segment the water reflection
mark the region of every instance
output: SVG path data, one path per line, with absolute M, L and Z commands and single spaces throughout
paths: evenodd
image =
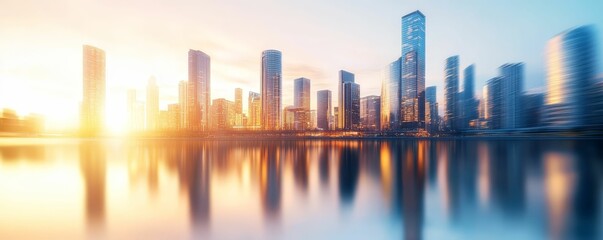
M 424 239 L 469 238 L 509 238 L 597 239 L 601 237 L 603 150 L 595 141 L 298 141 L 217 142 L 176 140 L 120 141 L 121 148 L 108 147 L 106 141 L 79 141 L 77 162 L 81 176 L 82 193 L 79 197 L 65 194 L 65 198 L 83 197 L 83 214 L 86 231 L 115 237 L 117 227 L 108 227 L 114 222 L 125 224 L 142 224 L 141 228 L 173 228 L 175 233 L 183 231 L 178 225 L 156 225 L 133 218 L 117 219 L 110 216 L 143 215 L 186 219 L 189 224 L 189 236 L 221 239 L 246 237 L 257 238 L 298 238 L 302 228 L 304 234 L 315 233 L 314 237 L 331 238 L 335 236 L 354 238 L 375 234 L 384 238 Z M 42 145 L 0 146 L 0 183 L 13 181 L 9 173 L 24 170 L 10 167 L 23 163 L 30 168 L 39 163 L 66 156 L 62 151 L 69 151 L 73 146 Z M 128 186 L 130 197 L 106 197 L 119 194 L 119 186 Z M 0 185 L 0 196 L 20 193 Z M 144 197 L 133 198 L 140 187 L 147 190 Z M 120 179 L 119 171 L 124 165 L 128 176 Z M 40 202 L 51 208 L 60 202 L 43 202 L 41 197 Z M 3 227 L 0 231 L 0 237 L 10 236 Z M 234 230 L 230 222 L 239 223 Z M 280 228 L 277 234 L 270 228 Z M 157 208 L 167 211 L 154 213 Z M 185 204 L 181 213 L 180 201 Z M 171 233 L 163 236 L 181 236 Z M 172 195 L 172 188 L 179 194 Z

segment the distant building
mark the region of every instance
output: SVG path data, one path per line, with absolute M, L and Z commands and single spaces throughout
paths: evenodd
M 461 99 L 462 103 L 460 107 L 461 109 L 461 116 L 462 122 L 461 124 L 464 129 L 470 128 L 474 128 L 477 126 L 471 126 L 471 122 L 479 118 L 478 113 L 478 109 L 477 102 L 474 95 L 474 75 L 475 77 L 474 69 L 474 65 L 470 65 L 464 69 L 464 74 L 463 91 L 461 94 Z
M 503 98 L 502 91 L 502 84 L 503 79 L 500 77 L 496 77 L 487 81 L 487 88 L 484 92 L 484 98 L 486 105 L 486 112 L 485 114 L 489 129 L 498 129 L 502 128 L 502 110 L 503 106 L 502 99 Z
M 281 128 L 281 116 L 282 94 L 282 69 L 281 52 L 277 50 L 267 50 L 262 53 L 261 98 L 261 122 L 263 130 L 277 130 Z
M 189 91 L 188 86 L 188 82 L 186 81 L 180 81 L 179 84 L 179 93 L 178 98 L 179 96 L 180 116 L 180 122 L 179 126 L 183 129 L 187 128 L 189 119 L 188 116 L 188 93 Z
M 445 117 L 447 121 L 446 126 L 448 130 L 454 131 L 458 130 L 459 125 L 458 120 L 459 109 L 458 108 L 458 95 L 459 73 L 459 60 L 458 56 L 453 56 L 446 59 L 445 78 L 445 101 L 446 99 Z
M 84 44 L 83 49 L 83 95 L 81 109 L 81 134 L 88 136 L 94 136 L 102 133 L 104 126 L 105 102 L 106 81 L 105 78 L 105 52 L 98 48 Z
M 426 130 L 430 132 L 434 132 L 438 131 L 439 127 L 439 115 L 438 110 L 437 95 L 436 86 L 431 86 L 426 88 Z
M 316 118 L 317 120 L 317 114 L 316 110 L 310 110 L 310 129 L 315 130 L 317 127 L 317 123 Z
M 400 115 L 401 110 L 400 106 L 401 100 L 401 90 L 400 86 L 401 76 L 401 64 L 400 66 L 401 58 L 388 65 L 383 76 L 381 94 L 381 104 L 380 108 L 381 112 L 380 121 L 380 126 L 382 130 L 397 130 L 400 126 Z
M 212 116 L 213 120 L 212 121 L 213 129 L 218 130 L 223 130 L 230 129 L 234 126 L 235 107 L 234 102 L 221 98 L 212 100 Z
M 188 99 L 188 128 L 192 130 L 206 130 L 209 126 L 209 111 L 211 98 L 210 57 L 205 52 L 190 49 L 188 55 L 188 72 L 189 76 L 188 85 L 189 90 Z
M 340 89 L 339 96 L 339 109 L 338 128 L 343 129 L 350 130 L 358 127 L 360 123 L 360 89 L 359 85 L 355 83 L 355 79 L 354 74 L 340 69 L 339 74 L 339 85 Z
M 247 124 L 249 128 L 253 129 L 257 129 L 261 127 L 261 101 L 260 94 L 255 92 L 250 91 L 249 93 L 248 100 L 248 117 Z
M 588 124 L 587 117 L 588 112 L 591 111 L 587 94 L 584 94 L 593 86 L 596 72 L 596 44 L 594 27 L 590 26 L 583 26 L 570 29 L 554 37 L 548 42 L 546 55 L 547 69 L 547 94 L 545 100 L 545 113 L 544 120 L 547 125 L 554 128 L 565 129 L 569 129 L 579 127 Z
M 381 101 L 380 96 L 371 95 L 361 98 L 360 105 L 360 110 L 361 128 L 367 130 L 380 130 L 380 113 Z
M 243 119 L 244 121 L 245 117 L 243 113 L 243 106 L 242 93 L 242 89 L 240 88 L 235 88 L 235 98 L 234 105 L 235 121 L 234 125 L 240 127 L 244 126 Z
M 503 129 L 513 129 L 521 127 L 522 118 L 521 113 L 521 98 L 523 90 L 523 80 L 524 70 L 523 63 L 515 63 L 511 64 L 505 64 L 500 67 L 500 77 L 502 78 L 501 93 L 502 106 L 501 113 L 502 118 L 501 127 Z
M 332 120 L 332 125 L 334 129 L 340 129 L 339 124 L 338 126 L 339 118 L 339 107 L 334 107 L 334 116 Z
M 333 129 L 330 123 L 332 116 L 332 95 L 330 90 L 321 90 L 317 92 L 317 128 L 324 130 L 329 130 Z
M 589 100 L 589 104 L 590 108 L 587 114 L 587 123 L 591 130 L 603 130 L 603 79 L 602 79 L 595 82 L 588 92 Z
M 176 130 L 180 129 L 180 105 L 178 104 L 169 104 L 168 107 L 168 129 L 171 130 Z
M 146 129 L 151 131 L 159 129 L 159 89 L 157 85 L 154 77 L 151 77 L 148 82 L 147 88 L 146 103 Z
M 299 78 L 294 80 L 294 107 L 304 109 L 300 113 L 295 116 L 297 117 L 296 122 L 300 126 L 296 126 L 296 130 L 301 130 L 310 129 L 311 127 L 310 99 L 311 88 L 310 85 L 310 80 L 306 78 Z
M 526 94 L 522 95 L 521 99 L 521 105 L 522 127 L 532 128 L 534 127 L 538 127 L 542 125 L 542 117 L 544 102 L 545 95 L 541 93 L 535 93 L 531 94 Z
M 283 130 L 305 130 L 309 128 L 308 124 L 304 121 L 304 117 L 309 114 L 304 108 L 292 106 L 288 106 L 284 108 L 283 117 Z

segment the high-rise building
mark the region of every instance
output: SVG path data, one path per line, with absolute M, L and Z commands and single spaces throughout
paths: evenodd
M 445 78 L 445 101 L 446 99 L 445 117 L 447 122 L 446 127 L 448 130 L 455 131 L 458 129 L 458 99 L 459 69 L 459 60 L 458 56 L 453 56 L 446 59 Z
M 340 129 L 338 122 L 339 124 L 339 107 L 334 107 L 334 116 L 332 120 L 332 125 L 331 125 L 333 129 Z
M 127 92 L 127 96 L 128 124 L 128 130 L 133 131 L 139 131 L 144 130 L 145 111 L 144 107 L 144 103 L 137 101 L 136 90 L 134 89 L 129 89 Z
M 503 82 L 503 78 L 499 77 L 495 77 L 487 81 L 486 90 L 484 92 L 484 96 L 485 106 L 486 110 L 485 117 L 488 124 L 488 128 L 493 129 L 498 129 L 502 128 L 502 124 L 503 118 L 502 114 L 503 102 L 502 88 Z
M 340 115 L 340 120 L 342 123 L 342 129 L 349 130 L 354 130 L 359 128 L 360 124 L 360 86 L 353 82 L 345 82 L 343 85 L 343 97 L 344 95 L 343 104 L 343 108 L 342 115 Z
M 474 95 L 474 75 L 475 77 L 474 69 L 474 65 L 470 65 L 464 69 L 464 73 L 463 92 L 462 92 L 460 101 L 462 102 L 461 106 L 462 114 L 461 112 L 462 124 L 461 122 L 463 128 L 470 128 L 470 122 L 474 120 L 478 119 L 478 115 L 477 102 Z
M 83 49 L 83 95 L 81 109 L 81 133 L 86 136 L 94 136 L 102 133 L 104 126 L 105 100 L 106 83 L 105 76 L 105 52 L 98 48 L 84 44 Z
M 317 114 L 316 110 L 310 110 L 310 129 L 315 130 L 317 128 L 317 124 L 316 120 L 317 118 L 316 114 Z
M 361 128 L 367 130 L 380 130 L 380 118 L 381 112 L 380 114 L 381 101 L 380 96 L 371 95 L 361 98 L 360 105 L 360 114 Z
M 183 129 L 187 128 L 189 119 L 188 116 L 188 93 L 189 91 L 188 86 L 188 82 L 186 81 L 180 81 L 179 84 L 179 93 L 178 98 L 179 96 L 180 114 L 180 120 L 179 127 Z
M 419 11 L 415 11 L 402 17 L 402 37 L 401 41 L 402 47 L 402 55 L 400 60 L 401 68 L 401 82 L 400 86 L 401 92 L 401 110 L 400 115 L 401 127 L 406 128 L 423 128 L 425 123 L 425 16 Z
M 261 127 L 261 98 L 259 93 L 254 92 L 250 91 L 249 93 L 248 100 L 248 119 L 247 123 L 249 128 L 256 129 Z
M 430 132 L 436 132 L 439 128 L 439 115 L 438 110 L 437 95 L 436 86 L 431 86 L 426 88 L 426 130 Z
M 262 128 L 266 130 L 277 130 L 281 128 L 282 83 L 282 55 L 280 51 L 276 50 L 266 50 L 262 52 L 261 95 L 261 118 Z
M 235 106 L 234 102 L 221 98 L 212 100 L 212 115 L 211 113 L 212 119 L 212 128 L 216 130 L 223 130 L 232 128 L 234 124 Z
M 242 93 L 242 89 L 240 88 L 235 88 L 235 103 L 234 101 L 235 107 L 235 114 L 243 114 L 242 108 L 243 109 Z
M 178 104 L 169 104 L 168 107 L 168 120 L 167 129 L 172 130 L 178 130 L 180 127 L 180 105 Z
M 331 130 L 332 128 L 329 123 L 332 116 L 332 95 L 330 90 L 321 90 L 317 92 L 317 128 L 324 130 Z
M 188 99 L 188 115 L 189 119 L 188 123 L 189 129 L 198 131 L 201 130 L 206 130 L 209 126 L 209 111 L 211 95 L 210 81 L 210 56 L 201 51 L 191 49 L 188 53 L 188 71 L 189 75 L 188 86 L 189 90 Z
M 400 113 L 401 109 L 400 105 L 401 101 L 401 90 L 400 86 L 401 82 L 401 58 L 388 65 L 384 72 L 381 93 L 381 100 L 380 98 L 381 105 L 380 109 L 381 114 L 380 119 L 380 126 L 382 130 L 397 130 L 400 126 Z
M 551 127 L 560 128 L 573 128 L 587 124 L 587 115 L 589 107 L 589 101 L 586 93 L 594 83 L 596 68 L 595 34 L 594 27 L 590 26 L 583 26 L 570 29 L 554 37 L 548 42 L 546 55 L 547 69 L 547 93 L 545 101 L 545 123 Z
M 338 129 L 352 129 L 354 125 L 359 125 L 359 110 L 360 104 L 359 89 L 359 85 L 355 83 L 355 77 L 353 73 L 343 70 L 339 70 L 339 87 L 338 116 Z
M 311 128 L 310 99 L 310 95 L 311 91 L 310 84 L 310 80 L 306 78 L 299 78 L 294 80 L 294 107 L 303 109 L 304 111 L 295 116 L 299 118 L 295 120 L 300 124 L 300 130 L 307 129 Z
M 499 69 L 500 71 L 500 76 L 502 79 L 501 91 L 502 108 L 501 112 L 502 116 L 501 128 L 506 129 L 512 129 L 522 127 L 521 104 L 521 98 L 523 90 L 522 84 L 523 84 L 523 75 L 524 70 L 523 63 L 510 63 L 502 65 Z
M 159 121 L 159 89 L 157 85 L 154 77 L 151 77 L 148 82 L 147 88 L 146 103 L 146 129 L 151 131 L 159 129 L 158 121 Z

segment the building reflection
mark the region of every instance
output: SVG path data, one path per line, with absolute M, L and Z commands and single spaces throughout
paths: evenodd
M 359 159 L 358 146 L 353 142 L 346 142 L 348 141 L 342 143 L 340 156 L 339 159 L 339 169 L 338 174 L 339 184 L 339 194 L 342 205 L 346 206 L 352 204 L 355 196 L 356 190 L 358 183 L 358 179 L 360 171 L 360 164 Z
M 105 227 L 105 214 L 106 170 L 106 150 L 102 143 L 95 141 L 81 141 L 79 148 L 79 152 L 80 170 L 82 177 L 84 189 L 84 195 L 86 223 L 89 233 L 95 234 L 99 234 L 103 232 Z
M 260 195 L 262 207 L 265 217 L 270 220 L 278 218 L 281 206 L 281 181 L 282 176 L 281 150 L 278 145 L 271 143 L 262 143 L 261 148 L 259 173 L 260 181 Z

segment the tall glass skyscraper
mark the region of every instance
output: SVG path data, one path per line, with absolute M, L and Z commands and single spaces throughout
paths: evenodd
M 464 77 L 462 97 L 462 114 L 463 128 L 468 128 L 470 121 L 478 118 L 478 109 L 477 103 L 474 97 L 474 65 L 470 65 L 464 69 Z
M 202 51 L 194 50 L 190 49 L 188 53 L 188 77 L 189 75 L 188 84 L 189 91 L 188 98 L 188 128 L 192 130 L 207 130 L 209 127 L 209 110 L 211 105 L 210 80 L 210 57 Z
M 547 47 L 547 93 L 545 101 L 545 123 L 552 127 L 563 128 L 570 128 L 580 126 L 586 124 L 586 118 L 588 105 L 587 91 L 594 83 L 596 71 L 595 31 L 592 26 L 582 26 L 564 32 L 549 40 Z
M 401 42 L 402 46 L 401 67 L 401 82 L 400 86 L 401 92 L 401 121 L 402 127 L 416 128 L 420 128 L 424 127 L 425 119 L 425 17 L 420 11 L 416 11 L 402 17 L 402 37 Z
M 332 95 L 330 90 L 321 90 L 317 92 L 317 128 L 324 130 L 331 130 L 332 126 L 329 126 L 330 120 L 332 116 Z
M 447 122 L 446 127 L 450 130 L 455 131 L 458 127 L 458 95 L 459 73 L 459 56 L 453 56 L 446 59 L 445 78 L 445 97 L 446 101 L 445 116 Z
M 301 109 L 296 116 L 296 120 L 298 129 L 309 129 L 311 126 L 310 103 L 310 94 L 311 90 L 310 83 L 310 79 L 304 78 L 303 77 L 294 80 L 294 107 Z
M 261 122 L 263 130 L 277 130 L 281 128 L 282 82 L 282 55 L 280 51 L 276 50 L 266 50 L 262 52 L 261 87 L 261 106 L 262 118 Z
M 250 91 L 248 97 L 248 119 L 247 123 L 250 128 L 255 129 L 260 128 L 261 126 L 261 98 L 259 93 L 254 92 Z
M 381 123 L 380 126 L 382 130 L 397 130 L 400 126 L 400 115 L 401 107 L 400 109 L 401 97 L 400 99 L 401 91 L 400 87 L 401 77 L 401 58 L 387 65 L 383 75 L 380 103 L 381 101 L 381 115 L 380 119 Z
M 357 83 L 351 82 L 345 82 L 343 85 L 343 111 L 340 117 L 343 121 L 342 129 L 349 130 L 354 130 L 358 128 L 360 124 L 360 87 Z
M 522 123 L 521 108 L 521 98 L 523 90 L 523 75 L 524 70 L 523 63 L 510 63 L 502 65 L 499 69 L 502 80 L 501 90 L 502 110 L 502 117 L 501 128 L 506 129 L 512 129 L 521 127 Z
M 351 102 L 345 102 L 347 101 L 351 101 L 351 96 L 346 96 L 344 87 L 346 83 L 355 83 L 355 77 L 353 73 L 343 70 L 339 70 L 339 78 L 338 82 L 339 86 L 338 99 L 339 99 L 338 104 L 338 124 L 337 129 L 345 129 L 345 126 L 351 126 L 351 123 L 349 121 L 346 125 L 346 119 L 351 120 L 351 118 L 346 118 L 352 111 L 351 106 L 352 106 Z M 347 116 L 346 113 L 350 113 Z
M 105 100 L 106 87 L 105 72 L 105 52 L 101 49 L 87 45 L 83 45 L 83 95 L 81 109 L 81 133 L 86 136 L 93 136 L 101 134 L 104 126 Z

